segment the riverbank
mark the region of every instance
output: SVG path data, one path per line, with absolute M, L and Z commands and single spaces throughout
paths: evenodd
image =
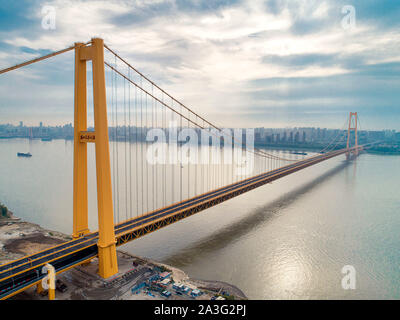
M 213 297 L 222 296 L 231 299 L 247 299 L 244 293 L 238 288 L 233 285 L 223 282 L 191 279 L 185 272 L 172 266 L 167 265 L 142 257 L 137 256 L 118 250 L 118 262 L 119 270 L 118 274 L 108 279 L 103 279 L 97 274 L 98 268 L 98 259 L 94 258 L 89 264 L 79 266 L 58 275 L 57 279 L 62 281 L 68 289 L 64 292 L 56 291 L 56 299 L 65 300 L 183 300 L 191 299 L 209 300 Z M 71 236 L 58 232 L 45 229 L 38 225 L 25 221 L 13 216 L 11 212 L 9 216 L 0 218 L 0 265 L 18 259 L 61 243 L 70 240 Z M 41 300 L 48 298 L 44 295 L 39 295 L 33 287 L 11 298 L 17 300 Z M 170 283 L 159 291 L 158 283 L 151 280 L 163 273 L 167 271 Z M 189 290 L 180 292 L 173 289 L 173 284 L 183 284 Z M 144 283 L 148 284 L 136 293 L 132 293 L 131 289 Z M 195 297 L 191 294 L 195 289 L 200 290 L 201 294 Z M 160 293 L 166 289 L 172 294 L 167 297 Z
M 307 144 L 265 144 L 255 143 L 255 147 L 259 148 L 263 148 L 271 150 L 283 151 L 287 151 L 289 152 L 293 151 L 310 152 L 314 152 L 318 153 L 326 147 L 326 145 L 322 145 L 316 144 L 317 145 Z M 400 155 L 400 149 L 399 145 L 395 143 L 396 144 L 388 146 L 382 147 L 377 147 L 367 148 L 364 152 L 372 154 L 383 155 Z M 344 145 L 342 146 L 336 146 L 335 150 L 347 147 Z
M 15 217 L 9 210 L 9 217 L 0 217 L 0 264 L 4 264 L 27 255 L 40 251 L 66 241 L 71 240 L 71 237 L 62 233 L 45 229 L 40 226 L 39 225 L 24 221 L 17 217 Z

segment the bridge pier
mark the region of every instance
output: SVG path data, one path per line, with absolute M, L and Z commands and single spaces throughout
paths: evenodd
M 39 282 L 36 286 L 36 292 L 37 294 L 41 294 L 44 290 L 42 284 L 42 282 Z
M 99 270 L 98 272 L 101 277 L 105 279 L 106 279 L 118 273 L 118 264 L 116 250 L 116 245 L 117 244 L 113 243 L 106 246 L 104 247 L 99 244 L 98 245 Z

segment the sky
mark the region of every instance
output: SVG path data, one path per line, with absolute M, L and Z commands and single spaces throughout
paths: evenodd
M 192 0 L 82 1 L 60 0 L 48 1 L 30 0 L 12 1 L 0 0 L 0 69 L 70 46 L 75 42 L 85 42 L 94 37 L 101 37 L 111 47 L 140 71 L 201 115 L 223 127 L 316 127 L 341 128 L 350 111 L 358 111 L 363 129 L 400 129 L 400 2 L 389 0 L 263 0 Z M 0 123 L 17 123 L 22 121 L 36 126 L 40 121 L 52 125 L 73 122 L 73 100 L 74 56 L 71 52 L 0 76 Z M 55 10 L 55 28 L 42 27 L 47 5 Z

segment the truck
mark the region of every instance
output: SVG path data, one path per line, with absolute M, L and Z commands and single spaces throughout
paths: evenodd
M 160 294 L 168 298 L 171 296 L 171 292 L 167 291 L 167 290 L 164 291 Z
M 58 290 L 58 291 L 63 293 L 63 292 L 67 291 L 67 287 L 61 280 L 57 279 L 56 282 L 56 290 Z

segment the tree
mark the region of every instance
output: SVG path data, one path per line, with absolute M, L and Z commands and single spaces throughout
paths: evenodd
M 8 208 L 6 206 L 1 203 L 0 204 L 0 210 L 1 216 L 6 217 L 8 217 Z

